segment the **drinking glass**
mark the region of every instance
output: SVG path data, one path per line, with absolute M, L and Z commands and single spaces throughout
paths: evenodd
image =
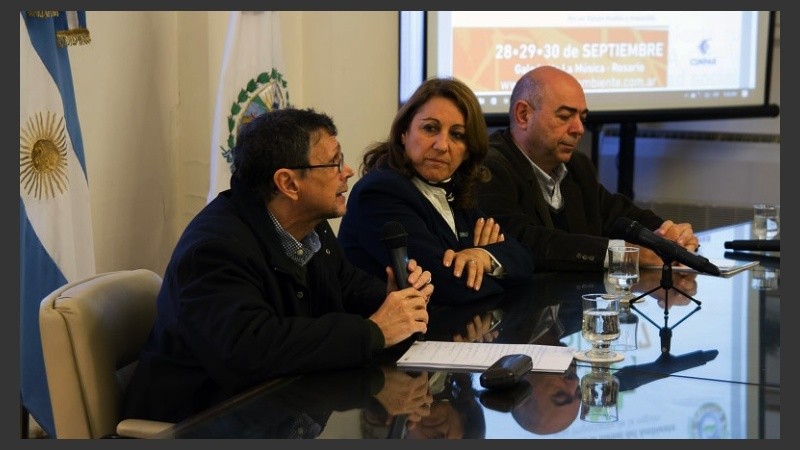
M 583 310 L 581 335 L 587 341 L 591 343 L 592 348 L 584 352 L 579 352 L 574 355 L 577 360 L 601 363 L 608 363 L 622 361 L 624 356 L 611 350 L 610 343 L 620 337 L 620 322 L 619 318 L 620 304 L 620 296 L 612 293 L 595 293 L 582 295 L 582 310 Z
M 580 417 L 582 421 L 597 423 L 609 423 L 618 421 L 618 409 L 617 402 L 619 391 L 619 381 L 609 370 L 608 365 L 602 365 L 592 364 L 591 371 L 583 376 L 580 381 L 581 391 L 581 404 Z
M 608 248 L 608 262 L 607 279 L 613 287 L 614 291 L 620 295 L 623 301 L 627 301 L 633 298 L 632 286 L 639 281 L 639 247 L 617 246 L 613 246 Z
M 616 340 L 612 341 L 610 345 L 610 349 L 616 351 L 630 351 L 638 349 L 638 333 L 639 317 L 631 308 L 629 302 L 621 301 L 619 314 L 620 328 L 620 337 Z
M 779 239 L 780 234 L 780 205 L 758 204 L 753 205 L 754 216 L 753 217 L 752 232 L 755 239 Z

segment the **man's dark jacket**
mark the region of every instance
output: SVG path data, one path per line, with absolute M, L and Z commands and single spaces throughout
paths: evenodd
M 346 262 L 329 223 L 323 221 L 316 228 L 322 247 L 303 268 L 287 257 L 263 202 L 250 192 L 236 186 L 235 180 L 232 189 L 222 192 L 192 220 L 179 240 L 166 271 L 157 302 L 157 318 L 125 397 L 123 416 L 177 422 L 271 377 L 363 365 L 370 361 L 376 345 L 383 346 L 383 337 L 375 324 L 365 319 L 379 307 L 386 295 L 385 283 Z
M 492 171 L 492 180 L 487 184 L 478 185 L 478 196 L 481 209 L 500 223 L 503 232 L 514 237 L 533 251 L 535 271 L 550 271 L 559 270 L 586 271 L 603 270 L 611 227 L 617 218 L 624 217 L 637 221 L 650 230 L 656 230 L 664 220 L 651 211 L 639 208 L 628 198 L 621 194 L 612 194 L 598 180 L 595 168 L 590 159 L 585 154 L 575 151 L 566 166 L 568 173 L 560 185 L 566 229 L 560 229 L 555 226 L 551 216 L 551 209 L 545 199 L 537 180 L 531 163 L 513 141 L 509 129 L 494 131 L 490 137 L 490 149 L 484 164 Z

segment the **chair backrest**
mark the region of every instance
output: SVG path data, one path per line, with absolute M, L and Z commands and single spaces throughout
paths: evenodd
M 57 438 L 98 438 L 115 434 L 117 425 L 120 421 L 122 397 L 138 359 L 139 353 L 154 323 L 156 314 L 156 300 L 162 281 L 160 276 L 146 268 L 99 274 L 58 288 L 42 301 L 39 315 L 42 346 Z

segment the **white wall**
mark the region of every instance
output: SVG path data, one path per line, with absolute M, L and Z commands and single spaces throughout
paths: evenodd
M 180 159 L 180 103 L 178 57 L 177 14 L 168 12 L 89 12 L 86 23 L 93 41 L 89 45 L 70 47 L 70 53 L 76 98 L 84 143 L 92 209 L 96 266 L 98 272 L 140 267 L 162 272 L 174 244 L 179 208 L 178 203 L 183 165 Z
M 89 12 L 86 21 L 92 37 L 91 45 L 70 47 L 75 89 L 86 154 L 98 272 L 143 267 L 162 273 L 179 235 L 190 219 L 204 206 L 208 187 L 211 126 L 221 59 L 227 25 L 227 12 Z M 337 123 L 347 163 L 357 170 L 365 147 L 386 136 L 397 106 L 398 12 L 381 11 L 377 12 L 281 12 L 285 70 L 291 100 L 297 107 L 311 107 L 330 114 Z M 779 119 L 764 119 L 768 133 L 780 133 Z M 666 166 L 665 171 L 685 177 L 686 165 Z M 779 55 L 773 88 L 779 104 Z M 714 189 L 715 180 L 708 179 L 709 189 Z M 697 122 L 700 130 L 711 124 Z M 736 176 L 747 177 L 746 170 Z
M 142 267 L 162 273 L 182 229 L 205 204 L 209 178 L 210 137 L 215 95 L 227 25 L 227 12 L 87 12 L 87 22 L 92 44 L 69 48 L 86 156 L 94 230 L 97 272 Z M 332 116 L 339 127 L 340 139 L 349 165 L 357 168 L 364 147 L 386 136 L 397 105 L 397 12 L 281 12 L 285 73 L 292 102 L 297 107 L 313 107 Z

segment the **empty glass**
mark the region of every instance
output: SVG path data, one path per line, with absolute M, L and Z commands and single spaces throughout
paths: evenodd
M 619 316 L 620 328 L 620 337 L 612 342 L 609 349 L 616 351 L 630 351 L 638 349 L 638 333 L 639 317 L 630 307 L 630 302 L 620 301 L 620 308 Z

